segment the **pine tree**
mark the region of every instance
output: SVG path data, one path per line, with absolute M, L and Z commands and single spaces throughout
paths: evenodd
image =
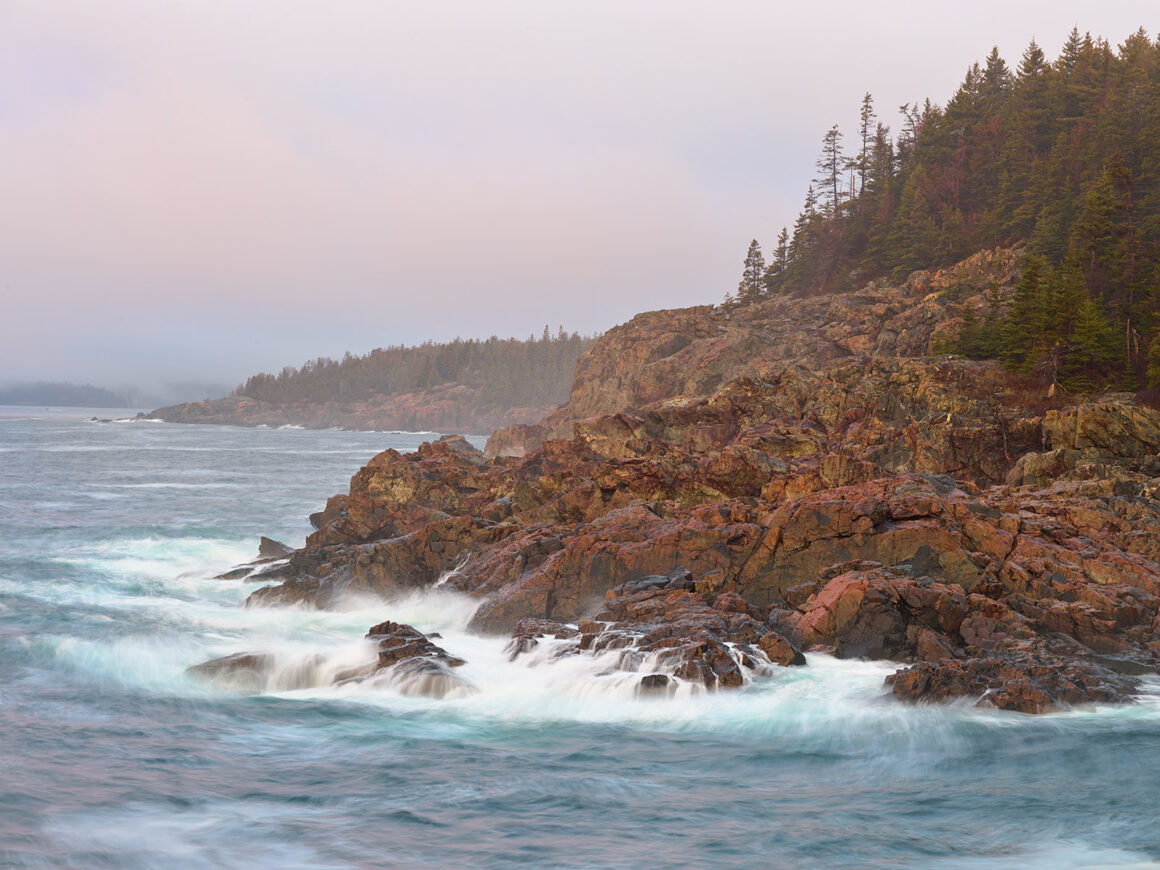
M 760 246 L 756 240 L 751 240 L 744 263 L 742 277 L 736 292 L 736 299 L 738 304 L 748 304 L 759 301 L 764 295 L 765 287 L 764 283 L 765 265 Z
M 1064 387 L 1077 392 L 1090 392 L 1101 377 L 1111 374 L 1120 367 L 1122 356 L 1117 331 L 1098 303 L 1086 295 L 1077 312 L 1074 331 L 1062 369 Z
M 994 111 L 1005 93 L 1010 89 L 1012 77 L 1010 71 L 1005 61 L 999 54 L 997 46 L 994 46 L 985 63 L 982 82 L 982 96 L 986 103 L 986 108 L 990 111 Z
M 1117 218 L 1120 208 L 1111 172 L 1106 165 L 1084 196 L 1079 213 L 1074 223 L 1069 244 L 1068 257 L 1083 270 L 1087 292 L 1098 299 L 1110 294 L 1117 267 Z
M 841 185 L 843 171 L 846 165 L 841 144 L 843 135 L 836 123 L 826 134 L 823 139 L 822 153 L 816 164 L 819 174 L 814 180 L 827 198 L 824 209 L 828 215 L 839 215 L 842 200 Z
M 855 164 L 859 179 L 858 192 L 859 196 L 865 191 L 872 158 L 872 148 L 874 144 L 877 121 L 871 94 L 867 91 L 863 98 L 860 114 L 859 132 L 861 145 Z
M 1141 377 L 1160 349 L 1160 209 L 1160 47 L 1139 31 L 1114 51 L 1105 40 L 1072 29 L 1055 63 L 1032 41 L 1013 73 L 996 49 L 970 69 L 944 111 L 928 100 L 902 105 L 901 134 L 892 140 L 887 128 L 875 122 L 869 93 L 862 100 L 855 155 L 848 162 L 841 154 L 841 132 L 835 125 L 825 136 L 816 178 L 801 212 L 765 271 L 766 292 L 825 292 L 858 286 L 868 278 L 945 267 L 978 249 L 1023 243 L 1039 260 L 1029 263 L 1015 300 L 1002 312 L 993 294 L 989 313 L 965 314 L 962 353 L 997 356 L 1027 371 L 1048 365 L 1053 373 L 1092 380 Z M 1115 353 L 1105 344 L 1110 330 L 1117 336 Z M 1139 356 L 1141 342 L 1152 360 Z
M 1147 359 L 1148 361 L 1146 375 L 1148 385 L 1154 387 L 1160 387 L 1160 329 L 1153 336 L 1149 346 Z
M 778 293 L 783 287 L 789 255 L 789 238 L 787 228 L 783 227 L 778 236 L 776 249 L 764 273 L 764 283 L 767 293 Z
M 1031 256 L 1028 260 L 1002 328 L 1002 356 L 1007 365 L 1025 372 L 1030 371 L 1045 350 L 1048 327 L 1047 308 L 1044 290 L 1044 265 L 1038 257 Z

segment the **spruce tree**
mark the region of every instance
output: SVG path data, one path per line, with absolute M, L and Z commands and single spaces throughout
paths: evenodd
M 835 123 L 823 138 L 822 152 L 816 164 L 820 175 L 813 180 L 827 198 L 824 208 L 827 214 L 835 216 L 839 214 L 842 200 L 841 181 L 846 164 L 841 143 L 843 135 Z
M 1067 368 L 1067 376 L 1097 380 L 1121 377 L 1123 365 L 1139 378 L 1160 351 L 1160 203 L 1160 45 L 1139 31 L 1114 50 L 1103 40 L 1073 29 L 1054 63 L 1032 41 L 1013 72 L 996 50 L 972 67 L 944 111 L 928 100 L 902 105 L 902 133 L 894 140 L 880 123 L 870 136 L 873 108 L 869 94 L 863 97 L 854 158 L 847 162 L 841 154 L 841 131 L 833 126 L 824 139 L 818 174 L 804 207 L 764 274 L 769 292 L 824 292 L 855 287 L 871 278 L 945 267 L 980 249 L 1021 244 L 1041 259 L 1029 266 L 1013 302 L 1000 311 L 994 294 L 989 315 L 968 315 L 961 348 L 972 355 L 998 355 L 1010 365 L 1031 371 L 1053 360 Z M 1116 334 L 1116 353 L 1105 347 L 1109 329 Z M 855 175 L 846 188 L 842 175 L 852 169 Z M 1151 359 L 1139 356 L 1142 344 Z
M 1002 356 L 1005 362 L 1013 368 L 1026 372 L 1030 371 L 1043 352 L 1048 324 L 1043 281 L 1044 265 L 1038 257 L 1031 256 L 1028 260 L 1021 279 L 1016 287 L 1014 296 L 1002 328 Z
M 1153 336 L 1148 351 L 1146 376 L 1148 385 L 1156 388 L 1160 388 L 1160 329 Z
M 751 240 L 744 262 L 742 277 L 736 292 L 736 300 L 740 305 L 749 304 L 760 300 L 764 296 L 765 284 L 764 286 L 765 265 L 760 246 L 756 240 Z
M 855 164 L 858 173 L 859 183 L 858 194 L 860 195 L 865 191 L 872 158 L 872 148 L 874 144 L 877 121 L 871 94 L 867 91 L 864 96 L 860 112 L 859 130 L 861 146 Z
M 767 293 L 776 293 L 782 290 L 789 256 L 789 238 L 787 228 L 783 227 L 778 236 L 776 249 L 764 273 L 764 283 Z

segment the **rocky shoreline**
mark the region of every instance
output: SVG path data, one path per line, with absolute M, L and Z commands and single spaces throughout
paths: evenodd
M 989 293 L 1010 294 L 1017 251 L 983 253 L 942 274 L 917 273 L 897 288 L 878 283 L 851 295 L 772 300 L 735 311 L 709 307 L 643 315 L 607 334 L 580 360 L 570 403 L 538 423 L 495 432 L 484 456 L 458 437 L 425 444 L 415 454 L 381 453 L 353 477 L 349 493 L 330 498 L 305 546 L 255 578 L 277 582 L 253 591 L 247 604 L 333 606 L 353 592 L 391 597 L 438 585 L 480 598 L 471 626 L 479 632 L 509 636 L 510 655 L 523 655 L 550 637 L 559 656 L 619 650 L 619 669 L 640 674 L 638 692 L 663 695 L 681 683 L 725 690 L 779 667 L 804 665 L 803 651 L 893 661 L 904 665 L 886 681 L 894 697 L 910 702 L 964 697 L 985 706 L 1035 713 L 1081 704 L 1131 701 L 1141 676 L 1156 674 L 1160 641 L 1160 414 L 1122 394 L 1070 405 L 990 365 L 930 353 L 931 345 Z M 455 656 L 404 626 L 406 656 L 381 658 L 374 671 L 402 667 L 446 675 Z
M 553 411 L 554 407 L 499 407 L 483 400 L 479 388 L 450 383 L 425 390 L 362 401 L 307 401 L 288 403 L 267 402 L 243 396 L 231 396 L 158 408 L 143 416 L 168 422 L 257 427 L 299 426 L 308 429 L 336 428 L 371 431 L 443 432 L 450 431 L 482 435 L 501 427 L 533 423 Z

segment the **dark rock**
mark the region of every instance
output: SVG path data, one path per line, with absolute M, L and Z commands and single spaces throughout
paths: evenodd
M 637 687 L 637 694 L 641 696 L 661 696 L 666 697 L 670 696 L 675 692 L 676 684 L 667 674 L 650 674 L 641 678 Z
M 217 658 L 188 668 L 187 673 L 207 681 L 219 688 L 246 693 L 256 693 L 263 688 L 266 674 L 273 665 L 273 657 L 266 654 L 246 652 L 241 652 Z
M 452 655 L 442 648 L 431 642 L 428 636 L 408 625 L 387 621 L 372 627 L 368 632 L 367 638 L 377 642 L 378 650 L 378 669 L 389 668 L 407 659 L 419 658 L 448 667 L 457 667 L 465 664 L 464 660 Z
M 512 637 L 507 648 L 509 658 L 513 660 L 521 654 L 530 651 L 538 646 L 540 640 L 544 638 L 567 639 L 580 638 L 580 632 L 577 628 L 550 620 L 534 618 L 526 618 L 517 623 L 512 632 Z
M 436 442 L 444 445 L 454 453 L 474 464 L 479 465 L 485 464 L 486 459 L 482 451 L 473 446 L 463 435 L 444 435 Z
M 804 666 L 807 662 L 802 652 L 783 636 L 775 632 L 769 632 L 761 637 L 757 645 L 760 649 L 772 663 L 785 667 L 792 666 Z
M 269 538 L 265 536 L 261 536 L 259 546 L 259 559 L 281 559 L 290 556 L 293 552 L 293 550 L 280 542 Z

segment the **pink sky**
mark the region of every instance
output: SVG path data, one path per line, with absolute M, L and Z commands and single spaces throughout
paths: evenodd
M 837 121 L 851 138 L 862 94 L 869 89 L 888 124 L 900 103 L 928 96 L 942 103 L 994 43 L 1012 66 L 1033 36 L 1053 58 L 1073 24 L 1117 43 L 1137 27 L 1160 28 L 1154 2 L 975 2 L 970 17 L 935 3 L 547 2 L 75 2 L 5 0 L 0 6 L 0 381 L 55 378 L 114 386 L 200 380 L 234 384 L 253 372 L 387 344 L 539 332 L 545 323 L 591 334 L 644 309 L 718 302 L 735 285 L 750 237 L 769 247 L 800 206 L 824 132 Z

